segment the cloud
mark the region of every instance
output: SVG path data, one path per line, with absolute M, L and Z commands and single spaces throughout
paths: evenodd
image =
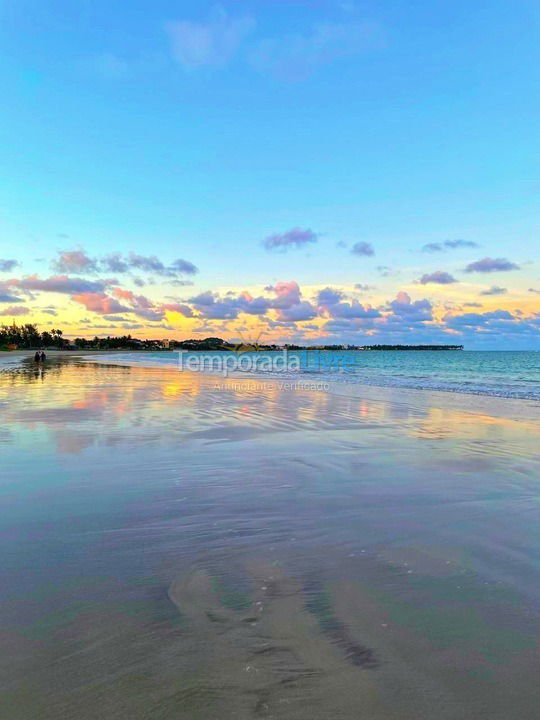
M 137 295 L 131 291 L 120 287 L 115 287 L 112 292 L 115 298 L 130 305 L 123 310 L 131 313 L 150 321 L 158 321 L 163 319 L 165 311 L 161 304 L 156 304 L 144 295 Z
M 315 25 L 308 34 L 290 34 L 286 36 L 264 39 L 251 55 L 251 64 L 261 72 L 270 74 L 281 80 L 296 81 L 304 79 L 310 75 L 317 66 L 327 64 L 342 58 L 350 57 L 380 46 L 383 42 L 383 34 L 379 25 L 366 22 L 351 22 L 347 23 L 322 23 Z
M 471 263 L 466 266 L 465 272 L 470 273 L 474 272 L 485 273 L 508 271 L 519 269 L 519 265 L 504 258 L 494 258 L 486 257 L 482 259 Z
M 399 274 L 399 271 L 394 271 L 391 267 L 383 265 L 379 265 L 376 269 L 380 274 L 381 276 L 386 277 L 391 277 Z
M 375 288 L 377 287 L 365 284 L 358 283 L 354 285 L 354 289 L 365 292 L 373 290 L 377 289 Z
M 143 295 L 135 295 L 132 291 L 118 287 L 113 289 L 113 294 L 117 299 L 129 302 L 129 303 L 135 307 L 143 309 L 148 309 L 152 307 L 151 301 Z
M 206 319 L 236 319 L 239 311 L 238 305 L 233 298 L 221 298 L 210 291 L 206 291 L 190 299 L 190 301 L 198 312 Z
M 255 29 L 255 20 L 249 16 L 230 17 L 224 9 L 218 7 L 213 10 L 212 15 L 208 22 L 196 22 L 189 20 L 182 20 L 166 23 L 166 31 L 170 39 L 173 58 L 185 69 L 193 69 L 208 66 L 218 67 L 223 66 L 232 59 L 240 47 L 242 42 Z
M 55 271 L 61 273 L 70 273 L 79 274 L 87 272 L 91 273 L 97 271 L 97 265 L 96 261 L 88 256 L 84 250 L 79 249 L 77 250 L 71 250 L 59 251 L 57 259 L 52 262 L 52 266 Z
M 447 249 L 472 248 L 478 247 L 478 244 L 472 241 L 460 239 L 455 239 L 453 240 L 447 240 L 441 243 L 436 242 L 428 243 L 422 247 L 422 251 L 432 253 L 445 251 Z
M 197 306 L 205 307 L 214 304 L 215 300 L 214 292 L 210 291 L 206 291 L 194 297 L 190 298 L 190 302 Z
M 23 299 L 11 294 L 6 292 L 2 292 L 0 286 L 0 303 L 16 303 L 23 302 Z
M 357 336 L 359 332 L 374 331 L 376 320 L 368 318 L 337 318 L 328 320 L 323 327 L 324 333 L 329 333 L 336 342 L 343 342 L 346 338 L 348 342 L 358 343 L 361 339 Z
M 135 269 L 146 272 L 165 277 L 177 278 L 180 275 L 186 274 L 191 275 L 198 273 L 198 268 L 192 263 L 186 260 L 180 258 L 173 261 L 168 267 L 154 255 L 150 256 L 144 256 L 131 252 L 126 260 L 122 261 L 118 256 L 114 256 L 113 264 L 118 264 L 119 261 L 124 263 L 130 269 Z
M 198 267 L 191 262 L 181 258 L 178 258 L 168 265 L 163 262 L 155 255 L 146 256 L 131 252 L 126 258 L 119 253 L 112 253 L 102 258 L 100 262 L 100 269 L 106 271 L 119 274 L 127 273 L 133 270 L 137 270 L 141 272 L 148 273 L 162 277 L 171 278 L 171 284 L 184 285 L 191 284 L 191 281 L 182 279 L 182 276 L 188 275 L 193 276 L 199 272 Z M 139 277 L 134 277 L 134 282 L 139 286 L 145 286 L 145 281 Z
M 126 318 L 121 315 L 105 315 L 104 314 L 103 319 L 108 321 L 109 322 L 115 322 L 119 323 L 128 322 L 128 318 Z
M 289 248 L 299 248 L 311 243 L 317 242 L 319 235 L 310 229 L 303 229 L 296 227 L 286 232 L 279 234 L 274 234 L 266 238 L 263 242 L 263 246 L 269 251 L 277 250 L 285 253 Z
M 151 256 L 145 256 L 132 252 L 129 255 L 128 263 L 129 267 L 138 269 L 147 272 L 155 273 L 161 275 L 166 274 L 167 271 L 165 266 L 155 255 Z
M 187 305 L 182 303 L 165 303 L 160 305 L 160 310 L 163 312 L 176 312 L 181 314 L 187 317 L 193 317 L 193 312 L 191 308 Z
M 206 319 L 236 319 L 239 313 L 244 313 L 252 315 L 265 315 L 274 305 L 274 301 L 268 298 L 260 297 L 253 297 L 249 292 L 245 291 L 236 296 L 232 293 L 222 297 L 210 291 L 206 291 L 190 299 L 196 310 Z
M 331 306 L 327 309 L 330 315 L 334 319 L 338 318 L 346 319 L 366 319 L 377 318 L 381 316 L 380 311 L 368 305 L 365 306 L 355 300 L 349 302 L 341 302 Z
M 443 245 L 447 248 L 455 249 L 458 248 L 475 248 L 479 246 L 476 242 L 467 240 L 459 239 L 454 240 L 448 240 L 444 241 Z
M 278 310 L 278 320 L 281 322 L 297 322 L 310 320 L 317 316 L 317 310 L 309 301 L 300 301 L 300 302 L 289 307 Z
M 344 292 L 328 287 L 319 292 L 317 300 L 319 313 L 328 315 L 333 319 L 371 319 L 380 317 L 381 313 L 369 305 L 364 306 L 356 300 L 349 302 L 343 302 Z
M 480 327 L 493 326 L 496 320 L 496 327 L 500 327 L 500 321 L 511 321 L 515 319 L 510 312 L 503 310 L 495 310 L 497 311 L 482 313 L 468 313 L 452 316 L 447 316 L 445 320 L 447 327 L 457 329 L 465 327 L 471 327 L 476 328 Z
M 18 261 L 11 259 L 0 259 L 0 272 L 11 272 L 14 268 L 18 266 Z
M 419 281 L 423 285 L 432 283 L 435 284 L 441 284 L 443 285 L 455 283 L 458 281 L 449 273 L 444 271 L 435 271 L 428 274 L 423 274 Z
M 538 294 L 540 294 L 540 289 L 530 288 L 529 287 L 528 292 Z
M 111 281 L 91 281 L 81 278 L 71 278 L 65 275 L 53 276 L 43 280 L 36 275 L 31 275 L 18 280 L 9 280 L 9 284 L 24 290 L 49 292 L 67 294 L 75 294 L 88 292 L 93 293 L 104 291 Z
M 272 301 L 262 296 L 254 297 L 248 292 L 244 290 L 240 295 L 237 301 L 239 309 L 242 312 L 253 315 L 264 315 L 272 306 Z
M 101 259 L 101 266 L 104 270 L 115 273 L 123 273 L 128 272 L 129 266 L 127 262 L 123 259 L 119 253 L 113 253 Z
M 335 289 L 330 287 L 326 287 L 318 293 L 317 302 L 318 306 L 327 307 L 337 303 L 340 301 L 344 294 L 341 290 Z
M 432 253 L 437 252 L 441 252 L 443 251 L 443 247 L 441 243 L 437 243 L 434 242 L 426 244 L 422 247 L 422 252 L 428 252 Z
M 525 318 L 521 310 L 517 310 L 513 313 L 499 309 L 491 312 L 477 313 L 468 313 L 452 316 L 447 315 L 444 319 L 446 327 L 461 335 L 464 341 L 478 344 L 509 343 L 515 347 L 518 342 L 523 343 L 530 347 L 531 343 L 538 343 L 540 339 L 540 312 Z
M 274 297 L 252 296 L 248 291 L 243 291 L 239 295 L 229 292 L 223 297 L 211 291 L 207 291 L 189 299 L 189 302 L 202 318 L 209 319 L 236 319 L 240 313 L 259 316 L 265 316 L 269 310 L 276 310 L 279 319 L 293 321 L 293 317 L 298 319 L 311 318 L 317 314 L 316 309 L 310 303 L 302 302 L 300 288 L 295 281 L 277 282 L 275 286 L 266 286 L 265 291 L 273 293 Z
M 140 308 L 135 307 L 131 311 L 138 316 L 149 321 L 162 321 L 164 314 L 158 307 L 157 309 L 151 308 L 146 309 L 144 308 Z
M 363 256 L 373 256 L 375 253 L 373 248 L 371 244 L 363 241 L 360 241 L 355 243 L 351 249 L 351 253 L 356 255 Z
M 275 292 L 276 298 L 271 305 L 275 308 L 288 308 L 293 305 L 298 304 L 301 300 L 301 292 L 298 283 L 294 281 L 283 281 L 278 283 L 274 286 L 269 286 L 265 289 Z
M 172 262 L 170 269 L 180 274 L 193 275 L 198 273 L 198 268 L 192 263 L 183 259 L 179 258 Z
M 104 293 L 94 292 L 87 292 L 71 296 L 72 300 L 83 305 L 88 310 L 103 315 L 107 315 L 129 311 L 129 308 L 120 304 L 116 299 L 109 296 Z
M 423 322 L 432 320 L 432 304 L 426 299 L 412 302 L 411 297 L 405 291 L 399 291 L 395 299 L 389 305 L 395 319 L 409 323 Z
M 18 306 L 11 306 L 0 311 L 0 316 L 13 316 L 11 317 L 26 315 L 30 313 L 30 309 L 25 306 L 16 305 Z
M 508 291 L 507 289 L 502 287 L 496 286 L 492 286 L 492 287 L 481 292 L 480 294 L 485 296 L 506 294 Z

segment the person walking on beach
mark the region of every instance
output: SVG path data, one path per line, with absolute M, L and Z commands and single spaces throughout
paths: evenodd
M 39 363 L 40 361 L 40 352 L 38 349 L 35 353 L 34 359 L 36 363 Z
M 46 355 L 44 351 L 42 349 L 39 354 L 41 363 L 45 362 L 46 358 Z

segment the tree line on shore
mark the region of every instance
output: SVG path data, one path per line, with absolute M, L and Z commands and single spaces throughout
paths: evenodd
M 391 351 L 414 350 L 463 350 L 463 345 L 388 345 L 384 344 L 367 346 L 347 345 L 321 345 L 308 347 L 299 345 L 289 344 L 282 346 L 271 344 L 241 345 L 229 342 L 217 337 L 210 337 L 203 339 L 190 339 L 179 341 L 142 340 L 128 335 L 113 337 L 76 338 L 71 341 L 66 339 L 59 328 L 40 332 L 35 324 L 24 324 L 19 326 L 14 323 L 10 326 L 6 325 L 0 326 L 0 349 L 18 348 L 23 349 L 46 348 L 104 350 L 154 350 L 177 349 L 192 351 L 232 351 L 240 349 L 245 350 L 276 351 L 284 348 L 288 350 L 360 350 Z
M 0 348 L 7 349 L 12 348 L 25 349 L 46 348 L 69 349 L 77 348 L 86 349 L 156 349 L 163 346 L 160 341 L 150 340 L 138 340 L 130 336 L 99 338 L 97 336 L 92 339 L 80 338 L 69 340 L 63 336 L 63 330 L 55 329 L 40 332 L 35 324 L 24 324 L 19 326 L 15 324 L 0 326 Z
M 56 329 L 40 332 L 35 324 L 24 324 L 18 327 L 15 323 L 10 326 L 4 325 L 0 326 L 0 347 L 6 348 L 12 346 L 19 348 L 55 347 L 62 348 L 70 344 L 64 339 L 62 330 Z

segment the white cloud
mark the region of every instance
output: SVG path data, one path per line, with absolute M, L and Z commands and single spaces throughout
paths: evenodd
M 187 20 L 174 21 L 167 23 L 166 29 L 170 39 L 173 57 L 182 66 L 187 69 L 209 66 L 221 66 L 226 64 L 237 52 L 242 42 L 253 30 L 255 26 L 255 20 L 249 16 L 230 18 L 223 8 L 215 8 L 210 19 L 207 23 Z
M 352 56 L 379 46 L 383 43 L 383 34 L 379 25 L 369 22 L 357 22 L 353 23 L 321 23 L 314 26 L 309 34 L 292 34 L 288 36 L 263 40 L 251 56 L 252 65 L 261 72 L 266 72 L 286 80 L 300 80 L 309 75 L 317 66 L 331 62 L 341 58 Z

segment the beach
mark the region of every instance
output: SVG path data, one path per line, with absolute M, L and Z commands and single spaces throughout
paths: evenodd
M 167 368 L 110 364 L 103 353 L 95 363 L 83 352 L 51 353 L 43 368 L 24 358 L 0 372 L 0 445 L 2 452 L 1 716 L 13 720 L 185 718 L 191 720 L 267 718 L 313 720 L 368 718 L 374 720 L 536 719 L 540 693 L 536 677 L 540 659 L 540 507 L 538 500 L 540 413 L 534 400 L 341 383 L 318 389 L 273 378 L 222 377 Z

